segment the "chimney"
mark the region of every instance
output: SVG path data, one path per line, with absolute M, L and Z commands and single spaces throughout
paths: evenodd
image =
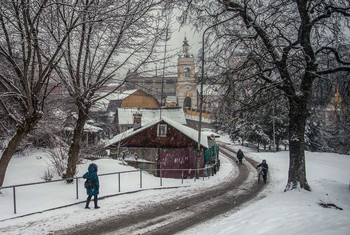
M 136 130 L 140 128 L 141 126 L 141 120 L 142 114 L 140 113 L 137 113 L 133 114 L 133 121 L 134 119 L 133 124 L 133 129 Z

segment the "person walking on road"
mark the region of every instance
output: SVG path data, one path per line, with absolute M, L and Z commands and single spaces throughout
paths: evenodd
M 239 149 L 237 153 L 237 156 L 239 164 L 242 165 L 242 161 L 244 157 L 244 155 L 241 149 Z
M 100 185 L 99 186 L 99 181 L 97 173 L 98 168 L 96 164 L 92 163 L 91 163 L 88 168 L 88 172 L 86 172 L 83 176 L 84 179 L 90 179 L 91 181 L 91 186 L 87 187 L 86 188 L 88 197 L 87 198 L 85 209 L 90 209 L 89 204 L 91 200 L 92 196 L 94 196 L 94 207 L 95 209 L 99 209 L 100 208 L 97 204 L 97 199 L 99 193 L 99 189 Z

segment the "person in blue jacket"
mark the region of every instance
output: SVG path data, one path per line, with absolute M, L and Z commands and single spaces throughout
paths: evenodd
M 95 209 L 101 208 L 97 205 L 97 198 L 99 193 L 99 189 L 100 185 L 99 186 L 99 181 L 97 173 L 98 168 L 96 164 L 92 163 L 91 163 L 88 168 L 88 172 L 86 172 L 83 176 L 84 179 L 90 178 L 92 182 L 92 188 L 87 188 L 87 195 L 88 195 L 86 203 L 85 209 L 90 209 L 89 204 L 91 200 L 92 196 L 94 196 L 94 203 Z

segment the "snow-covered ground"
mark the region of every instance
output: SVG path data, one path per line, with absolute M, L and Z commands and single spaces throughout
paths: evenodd
M 299 234 L 350 234 L 350 192 L 349 188 L 350 172 L 350 156 L 326 153 L 306 153 L 307 178 L 312 188 L 312 192 L 299 191 L 283 192 L 287 179 L 289 161 L 287 152 L 283 151 L 278 153 L 258 153 L 253 150 L 236 145 L 231 146 L 236 149 L 241 148 L 246 154 L 259 161 L 266 159 L 270 169 L 270 181 L 263 192 L 258 195 L 257 199 L 246 204 L 234 212 L 230 212 L 180 233 L 185 234 Z M 169 179 L 163 179 L 162 186 L 181 186 L 174 189 L 151 190 L 160 187 L 159 179 L 147 173 L 143 173 L 142 182 L 143 189 L 151 189 L 129 194 L 118 193 L 118 175 L 100 177 L 101 186 L 100 196 L 111 194 L 119 194 L 114 197 L 110 197 L 99 201 L 100 210 L 85 210 L 82 203 L 59 209 L 17 218 L 12 218 L 36 211 L 42 211 L 49 208 L 83 201 L 86 197 L 83 185 L 83 180 L 79 180 L 79 199 L 76 199 L 75 185 L 61 182 L 16 188 L 17 208 L 17 214 L 13 214 L 13 198 L 12 189 L 3 189 L 0 198 L 0 234 L 51 234 L 55 231 L 90 221 L 106 218 L 110 216 L 127 214 L 142 206 L 148 206 L 153 203 L 174 198 L 178 198 L 186 194 L 197 192 L 226 180 L 231 175 L 234 169 L 225 158 L 222 158 L 221 170 L 215 176 L 204 180 L 185 180 L 182 185 L 181 180 Z M 4 186 L 40 181 L 48 167 L 47 153 L 40 151 L 34 151 L 22 156 L 17 156 L 12 159 L 8 168 Z M 130 170 L 135 168 L 123 165 L 118 161 L 105 159 L 94 161 L 99 167 L 99 174 Z M 140 177 L 138 173 L 121 174 L 121 192 L 140 190 Z M 90 161 L 86 161 L 78 166 L 79 177 L 85 172 Z M 321 207 L 319 203 L 332 203 L 343 210 Z
M 350 235 L 350 190 L 349 186 L 350 174 L 350 156 L 328 153 L 316 153 L 306 152 L 306 157 L 307 179 L 312 188 L 312 192 L 301 191 L 283 192 L 287 180 L 289 163 L 288 152 L 284 152 L 275 153 L 248 153 L 256 160 L 266 159 L 270 169 L 270 182 L 266 188 L 258 197 L 263 199 L 250 202 L 241 208 L 235 213 L 228 213 L 209 222 L 195 227 L 181 234 L 261 234 L 277 235 L 281 234 L 288 235 L 300 234 L 335 235 Z M 321 207 L 318 203 L 331 203 L 342 209 L 328 208 Z M 249 149 L 242 148 L 243 152 L 248 152 Z

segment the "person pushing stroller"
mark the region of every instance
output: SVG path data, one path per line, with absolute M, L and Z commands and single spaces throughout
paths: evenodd
M 238 164 L 241 165 L 242 165 L 242 161 L 244 157 L 244 154 L 240 148 L 237 153 Z
M 264 173 L 262 174 L 264 183 L 266 183 L 267 179 L 268 168 L 268 164 L 267 164 L 265 159 L 261 161 L 263 162 L 261 163 L 255 168 L 258 168 L 256 169 L 261 168 L 261 171 Z

